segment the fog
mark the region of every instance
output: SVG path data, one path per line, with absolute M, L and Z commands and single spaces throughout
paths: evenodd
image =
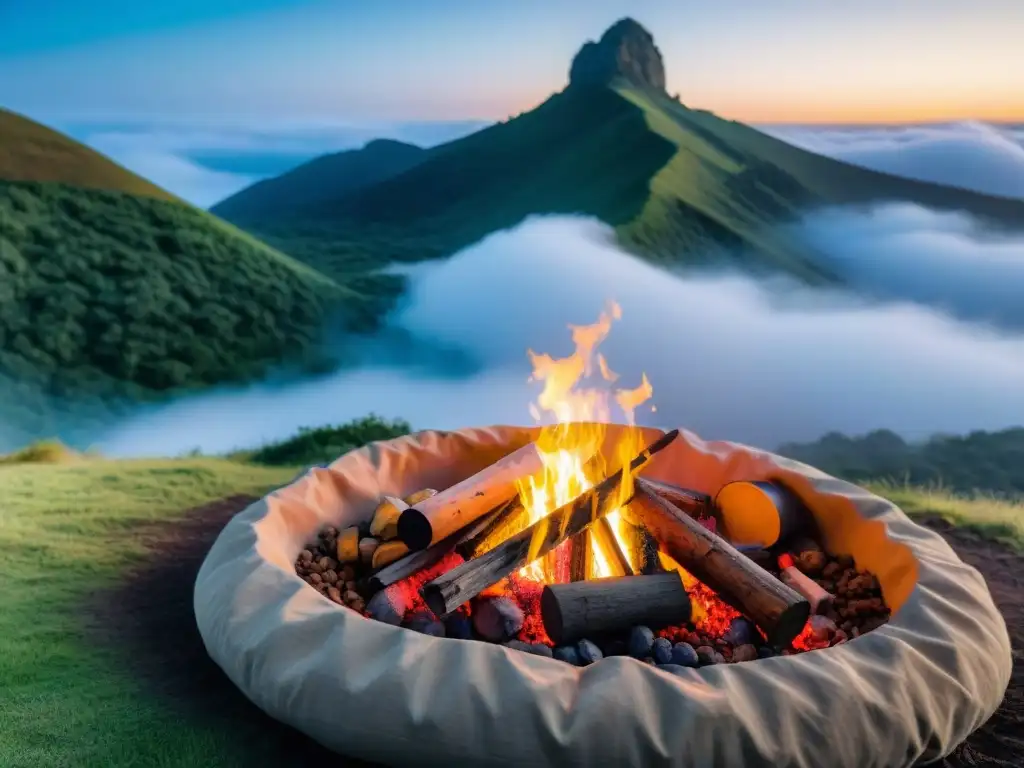
M 961 319 L 986 322 L 1009 329 L 1024 329 L 1024 233 L 989 233 L 967 214 L 932 211 L 912 204 L 892 204 L 861 211 L 835 209 L 817 212 L 803 220 L 799 233 L 829 257 L 831 266 L 848 280 L 860 293 L 871 293 L 882 298 L 910 300 L 939 308 Z
M 601 348 L 623 387 L 636 385 L 645 371 L 654 387 L 655 414 L 644 408 L 637 416 L 645 424 L 686 426 L 709 438 L 729 438 L 770 448 L 784 441 L 814 439 L 830 429 L 856 434 L 886 426 L 914 439 L 939 431 L 997 429 L 1024 421 L 1024 338 L 956 320 L 918 302 L 864 302 L 848 294 L 814 292 L 782 281 L 758 282 L 741 274 L 672 276 L 629 256 L 613 244 L 610 230 L 593 220 L 568 217 L 533 218 L 515 229 L 496 234 L 444 262 L 424 265 L 413 271 L 408 300 L 392 319 L 393 327 L 411 330 L 436 344 L 460 346 L 479 363 L 474 373 L 457 378 L 391 365 L 370 366 L 297 385 L 208 394 L 139 415 L 101 437 L 98 448 L 115 455 L 166 454 L 191 450 L 222 451 L 289 436 L 300 426 L 339 422 L 370 412 L 408 419 L 415 428 L 450 428 L 497 423 L 531 423 L 527 405 L 538 392 L 528 381 L 527 348 L 561 357 L 572 350 L 567 325 L 593 323 L 609 299 L 620 303 L 622 316 Z M 857 238 L 924 264 L 934 250 L 927 238 L 907 238 L 885 213 L 836 215 L 804 224 L 840 253 Z M 973 235 L 957 230 L 967 249 Z
M 824 126 L 764 126 L 760 129 L 786 141 L 814 152 L 873 169 L 920 180 L 952 185 L 996 195 L 1024 198 L 1024 130 L 1019 126 L 1001 125 L 970 121 L 954 123 L 896 126 L 844 127 Z

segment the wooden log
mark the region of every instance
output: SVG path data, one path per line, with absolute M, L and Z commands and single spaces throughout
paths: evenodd
M 514 498 L 499 507 L 495 516 L 489 517 L 486 525 L 476 528 L 472 534 L 464 538 L 457 546 L 457 552 L 467 560 L 473 559 L 502 541 L 522 530 L 529 524 L 526 510 L 518 493 Z
M 764 547 L 783 544 L 794 537 L 800 536 L 813 527 L 813 516 L 797 496 L 780 484 L 767 481 L 736 481 L 727 484 L 720 489 L 715 498 L 721 534 L 733 543 L 748 545 L 758 544 Z
M 591 577 L 593 569 L 592 544 L 590 530 L 588 529 L 576 535 L 570 542 L 571 552 L 569 580 L 573 582 L 584 581 Z
M 572 643 L 585 637 L 592 638 L 641 624 L 655 629 L 684 624 L 691 619 L 691 603 L 678 571 L 652 575 L 603 578 L 574 583 L 546 585 L 541 596 L 541 614 L 546 634 L 558 645 Z
M 713 501 L 710 495 L 688 489 L 672 484 L 645 478 L 645 482 L 649 485 L 650 489 L 665 500 L 673 504 L 692 517 L 714 516 Z
M 367 593 L 371 595 L 393 584 L 410 577 L 421 570 L 428 568 L 440 561 L 450 552 L 455 551 L 460 553 L 459 546 L 467 540 L 479 535 L 484 528 L 492 524 L 495 518 L 502 513 L 506 505 L 501 505 L 487 515 L 441 542 L 426 549 L 414 552 L 372 574 L 365 582 L 364 587 Z
M 592 540 L 596 542 L 601 553 L 608 562 L 614 576 L 630 576 L 636 574 L 607 518 L 601 518 L 594 523 L 588 531 Z
M 678 436 L 678 429 L 665 434 L 646 448 L 625 467 L 621 468 L 572 501 L 480 556 L 464 563 L 423 586 L 420 591 L 428 607 L 439 617 L 445 616 L 486 589 L 528 563 L 547 554 L 563 542 L 586 528 L 593 522 L 619 507 L 619 502 L 628 502 L 633 490 L 633 475 Z
M 802 630 L 810 614 L 810 604 L 804 597 L 740 552 L 728 542 L 670 504 L 648 486 L 644 478 L 637 478 L 635 495 L 626 514 L 635 516 L 657 539 L 662 550 L 698 579 L 717 592 L 722 599 L 755 622 L 765 634 L 770 644 L 780 647 L 788 646 Z
M 413 551 L 419 551 L 439 542 L 483 516 L 500 504 L 505 502 L 517 495 L 516 481 L 543 471 L 544 465 L 541 451 L 536 443 L 529 443 L 472 476 L 403 511 L 398 519 L 397 536 Z

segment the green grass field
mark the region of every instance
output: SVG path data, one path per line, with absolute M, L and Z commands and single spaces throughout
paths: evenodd
M 178 520 L 186 509 L 235 494 L 260 495 L 291 480 L 300 466 L 265 466 L 238 460 L 204 458 L 151 461 L 114 461 L 57 452 L 50 446 L 0 464 L 0 604 L 0 686 L 5 704 L 0 709 L 0 763 L 4 768 L 210 765 L 241 766 L 259 764 L 276 737 L 270 730 L 240 718 L 196 718 L 180 712 L 131 674 L 116 646 L 98 642 L 91 602 L 124 581 L 124 574 L 144 561 L 146 549 L 138 534 L 156 522 Z M 937 514 L 1019 547 L 1024 547 L 1024 506 L 993 500 L 959 500 L 947 495 L 891 485 L 873 487 L 914 515 Z M 371 420 L 351 427 L 342 437 L 314 432 L 270 458 L 307 457 L 306 450 L 316 455 L 321 446 L 388 428 Z

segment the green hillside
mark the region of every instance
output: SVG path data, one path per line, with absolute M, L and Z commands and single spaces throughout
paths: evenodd
M 832 281 L 816 254 L 775 227 L 814 205 L 900 200 L 968 211 L 1001 223 L 1022 225 L 1024 203 L 880 174 L 802 151 L 743 125 L 683 106 L 665 93 L 662 59 L 649 34 L 637 23 L 625 19 L 609 29 L 598 43 L 587 43 L 574 61 L 569 86 L 531 111 L 430 151 L 417 165 L 339 200 L 320 200 L 296 208 L 285 203 L 291 192 L 285 177 L 260 183 L 263 201 L 281 201 L 257 216 L 225 215 L 321 269 L 337 276 L 377 268 L 396 261 L 417 261 L 445 256 L 497 230 L 513 226 L 531 214 L 576 213 L 594 216 L 613 226 L 626 248 L 666 265 L 739 260 L 747 268 L 781 271 L 811 282 Z
M 1024 426 L 995 432 L 978 431 L 962 436 L 937 435 L 921 443 L 908 443 L 890 430 L 878 430 L 855 438 L 833 432 L 812 443 L 782 445 L 777 452 L 817 467 L 829 473 L 855 481 L 878 480 L 936 488 L 963 494 L 982 493 L 1016 497 L 1024 496 Z
M 67 138 L 6 112 L 0 119 L 0 172 L 10 175 L 0 179 L 0 420 L 5 426 L 0 442 L 11 443 L 10 428 L 20 437 L 53 432 L 70 413 L 100 417 L 120 402 L 154 399 L 175 391 L 255 378 L 280 364 L 320 368 L 333 362 L 322 358 L 319 343 L 325 330 L 370 328 L 383 311 L 383 306 L 301 264 L 214 216 L 181 202 Z M 68 168 L 68 183 L 59 180 L 61 168 Z
M 272 179 L 260 181 L 220 202 L 210 211 L 225 218 L 254 219 L 268 215 L 272 216 L 314 205 L 336 202 L 351 193 L 403 172 L 420 162 L 428 153 L 423 148 L 399 141 L 379 139 L 370 142 L 360 149 L 338 152 L 318 157 Z

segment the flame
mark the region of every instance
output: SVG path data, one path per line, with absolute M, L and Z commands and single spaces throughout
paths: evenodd
M 569 326 L 575 350 L 567 357 L 558 359 L 528 350 L 533 371 L 529 381 L 543 382 L 541 393 L 529 409 L 536 421 L 550 421 L 542 428 L 538 442 L 544 466 L 541 472 L 518 483 L 518 489 L 531 524 L 544 519 L 554 510 L 584 493 L 608 474 L 609 463 L 602 451 L 615 404 L 624 415 L 627 425 L 635 428 L 635 409 L 652 397 L 653 389 L 645 374 L 636 388 L 610 391 L 607 385 L 619 379 L 596 349 L 609 334 L 613 321 L 621 319 L 621 308 L 612 301 L 593 325 Z M 531 562 L 518 573 L 522 577 L 539 581 L 556 581 L 559 557 L 564 559 L 565 550 L 561 548 L 540 559 L 534 559 L 543 537 L 539 535 L 532 544 Z M 636 553 L 627 545 L 629 529 L 618 510 L 632 495 L 632 477 L 627 471 L 612 511 L 606 516 L 612 531 L 627 558 L 636 558 Z M 644 443 L 640 429 L 625 429 L 613 450 L 616 466 L 625 465 L 643 449 Z M 612 555 L 604 552 L 593 536 L 591 540 L 592 576 L 616 576 Z M 591 386 L 596 371 L 605 386 Z M 631 560 L 635 569 L 639 564 Z

